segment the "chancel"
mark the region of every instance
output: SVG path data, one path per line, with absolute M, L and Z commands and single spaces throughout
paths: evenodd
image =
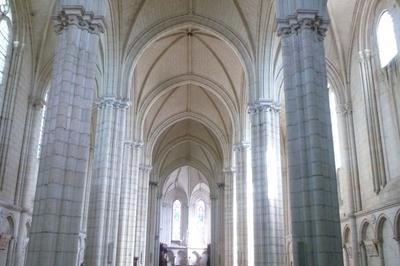
M 20 0 L 0 0 L 0 266 L 399 266 L 400 261 L 400 0 Z

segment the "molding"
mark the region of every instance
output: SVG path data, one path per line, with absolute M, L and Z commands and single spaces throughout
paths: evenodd
M 329 26 L 330 20 L 325 18 L 318 15 L 319 11 L 315 10 L 300 9 L 295 12 L 295 15 L 290 15 L 283 19 L 277 19 L 278 29 L 278 36 L 284 37 L 288 37 L 292 35 L 296 35 L 300 32 L 304 30 L 310 30 L 316 32 L 318 36 L 318 39 L 322 41 L 325 37 Z
M 93 12 L 87 12 L 83 6 L 63 6 L 59 12 L 52 18 L 54 22 L 54 27 L 57 34 L 59 34 L 67 28 L 71 26 L 75 26 L 80 29 L 87 31 L 92 34 L 101 34 L 105 32 L 104 16 L 95 16 Z
M 130 102 L 128 99 L 122 98 L 118 98 L 111 96 L 102 96 L 104 97 L 99 97 L 95 102 L 96 106 L 101 109 L 104 108 L 111 107 L 117 109 L 126 109 L 130 106 Z
M 270 112 L 279 113 L 281 109 L 280 104 L 272 100 L 258 100 L 253 104 L 249 104 L 248 109 L 248 113 L 252 115 L 252 114 L 256 114 L 264 112 Z

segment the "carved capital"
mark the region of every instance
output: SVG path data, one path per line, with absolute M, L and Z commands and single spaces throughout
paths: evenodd
M 329 23 L 329 20 L 318 15 L 319 11 L 315 10 L 297 10 L 295 14 L 283 19 L 277 19 L 278 27 L 278 36 L 287 37 L 292 35 L 296 35 L 300 32 L 304 30 L 310 30 L 316 32 L 318 37 L 321 41 L 325 38 Z
M 139 169 L 143 171 L 148 173 L 149 172 L 152 170 L 152 166 L 150 165 L 148 165 L 140 164 Z
M 140 141 L 126 141 L 125 144 L 126 145 L 131 148 L 134 149 L 138 149 L 143 147 L 144 143 Z
M 368 49 L 363 50 L 359 51 L 359 54 L 360 62 L 368 62 L 371 58 L 372 54 L 370 50 Z
M 100 109 L 109 107 L 117 109 L 125 109 L 129 107 L 130 103 L 131 102 L 127 99 L 121 99 L 111 96 L 105 96 L 103 97 L 99 97 L 96 102 L 95 102 L 98 108 Z
M 248 113 L 251 114 L 255 114 L 265 112 L 270 112 L 279 113 L 281 109 L 280 106 L 280 104 L 272 100 L 260 100 L 252 104 L 250 104 L 248 108 Z
M 29 99 L 29 103 L 32 107 L 41 109 L 46 105 L 46 101 L 45 100 L 40 98 L 30 97 Z
M 352 109 L 352 103 L 350 102 L 343 104 L 338 104 L 336 110 L 337 113 L 341 115 L 347 115 L 351 114 L 353 110 Z
M 238 152 L 246 150 L 250 148 L 250 144 L 245 142 L 242 142 L 238 143 L 233 146 L 233 149 L 235 152 L 240 151 Z
M 62 31 L 70 26 L 75 26 L 82 30 L 85 30 L 93 34 L 99 34 L 104 33 L 105 29 L 104 22 L 104 17 L 100 16 L 95 16 L 92 12 L 88 12 L 81 6 L 65 6 L 53 17 L 54 25 L 56 33 L 61 33 Z

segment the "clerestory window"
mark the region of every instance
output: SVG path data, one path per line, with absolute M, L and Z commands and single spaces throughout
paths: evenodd
M 379 20 L 377 30 L 377 38 L 379 53 L 380 60 L 382 68 L 388 65 L 392 60 L 398 53 L 398 48 L 396 38 L 395 30 L 392 15 L 388 12 L 390 11 L 386 11 L 382 13 L 382 14 Z

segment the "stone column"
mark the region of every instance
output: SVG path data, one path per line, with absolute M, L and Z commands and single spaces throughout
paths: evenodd
M 224 249 L 225 251 L 224 235 L 225 229 L 224 231 L 225 223 L 224 225 L 225 217 L 224 209 L 225 207 L 225 184 L 219 182 L 218 187 L 218 211 L 219 215 L 218 224 L 218 241 L 219 245 L 218 254 L 218 265 L 224 266 L 225 264 Z
M 373 71 L 371 52 L 369 50 L 359 51 L 360 57 L 360 65 L 362 85 L 364 100 L 364 104 L 367 123 L 367 133 L 370 150 L 371 169 L 372 171 L 371 175 L 373 179 L 374 190 L 377 194 L 385 187 L 387 182 L 386 177 L 386 171 L 383 146 L 381 132 L 381 125 L 379 115 L 378 101 L 376 93 L 376 86 Z
M 22 174 L 23 181 L 21 185 L 21 191 L 19 197 L 20 204 L 22 209 L 19 223 L 15 262 L 16 266 L 22 266 L 25 264 L 26 250 L 29 239 L 28 233 L 29 234 L 27 225 L 30 225 L 33 209 L 33 205 L 35 194 L 39 165 L 38 151 L 40 138 L 40 130 L 44 106 L 45 102 L 40 99 L 36 100 L 30 101 L 29 112 L 28 116 L 30 117 L 29 124 L 30 126 L 29 131 L 30 133 L 28 137 L 29 139 L 27 146 L 28 146 L 25 170 Z
M 253 186 L 254 216 L 254 261 L 255 265 L 282 265 L 284 262 L 285 240 L 283 208 L 282 185 L 282 177 L 280 163 L 280 147 L 279 124 L 279 105 L 271 101 L 259 101 L 248 109 L 251 115 L 252 149 Z
M 119 219 L 120 211 L 122 164 L 122 154 L 125 135 L 124 135 L 128 102 L 123 99 L 119 99 L 112 97 L 102 97 L 97 100 L 98 113 L 97 114 L 96 141 L 94 154 L 93 171 L 90 200 L 87 231 L 88 235 L 87 252 L 86 258 L 89 265 L 96 265 L 115 264 L 117 248 Z
M 233 243 L 235 242 L 234 237 L 234 225 L 233 220 L 234 222 L 233 207 L 234 195 L 233 184 L 234 172 L 230 169 L 225 169 L 224 172 L 225 185 L 224 190 L 224 233 L 225 251 L 224 256 L 225 262 L 224 266 L 228 266 L 237 265 L 234 262 L 234 247 Z
M 156 242 L 157 226 L 157 216 L 158 212 L 157 208 L 158 202 L 158 183 L 154 181 L 150 181 L 149 184 L 148 202 L 148 206 L 147 229 L 146 252 L 146 266 L 155 266 L 159 264 L 158 258 L 158 254 L 155 254 L 156 250 L 157 250 L 156 246 Z
M 234 146 L 236 161 L 235 183 L 236 201 L 236 216 L 237 218 L 236 223 L 237 259 L 237 265 L 242 266 L 248 266 L 248 225 L 247 212 L 248 208 L 247 197 L 247 154 L 251 145 L 245 143 L 241 143 Z
M 81 220 L 84 201 L 84 189 L 89 151 L 89 140 L 91 117 L 91 111 L 95 86 L 94 81 L 99 34 L 103 31 L 102 19 L 97 18 L 79 6 L 64 6 L 55 18 L 57 34 L 57 44 L 53 68 L 52 85 L 50 89 L 38 178 L 33 215 L 32 229 L 30 234 L 31 238 L 29 245 L 28 265 L 73 265 L 77 264 Z
M 118 238 L 117 261 L 117 265 L 132 265 L 134 260 L 136 217 L 138 195 L 138 186 L 139 164 L 142 148 L 142 143 L 134 142 L 126 142 L 124 146 L 124 152 L 123 169 L 121 191 L 121 200 L 120 209 Z
M 294 265 L 306 265 L 310 266 L 325 265 L 342 265 L 341 237 L 338 200 L 329 103 L 329 94 L 327 86 L 327 77 L 324 48 L 323 42 L 328 23 L 320 14 L 319 10 L 311 10 L 299 9 L 293 14 L 278 20 L 278 31 L 282 39 L 282 47 L 284 68 L 287 136 L 288 167 L 291 214 L 292 221 L 293 249 Z M 323 1 L 314 3 L 323 6 Z
M 211 266 L 218 266 L 218 224 L 219 226 L 218 219 L 218 200 L 217 196 L 213 195 L 210 195 L 211 203 L 211 250 L 210 248 L 211 256 Z
M 147 224 L 148 226 L 147 219 L 148 207 L 149 185 L 149 177 L 151 169 L 151 166 L 139 165 L 139 174 L 137 206 L 136 222 L 135 235 L 135 257 L 137 257 L 139 265 L 145 265 L 146 251 L 146 246 Z
M 338 120 L 340 132 L 339 133 L 341 155 L 343 164 L 343 176 L 345 177 L 346 197 L 346 216 L 349 220 L 350 224 L 351 238 L 351 247 L 352 261 L 351 265 L 355 266 L 359 266 L 359 258 L 358 231 L 355 213 L 361 210 L 362 207 L 361 202 L 360 188 L 358 170 L 358 166 L 354 134 L 354 128 L 352 110 L 352 103 L 347 103 L 337 105 Z

